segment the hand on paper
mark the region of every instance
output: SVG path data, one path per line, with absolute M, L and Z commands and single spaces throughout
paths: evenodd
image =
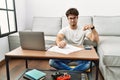
M 66 46 L 66 42 L 65 41 L 61 41 L 56 45 L 60 48 L 64 48 Z

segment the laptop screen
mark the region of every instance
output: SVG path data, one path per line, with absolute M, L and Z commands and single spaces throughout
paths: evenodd
M 44 32 L 31 32 L 21 31 L 19 32 L 20 42 L 22 49 L 26 49 L 37 50 L 45 50 L 45 45 L 44 36 Z

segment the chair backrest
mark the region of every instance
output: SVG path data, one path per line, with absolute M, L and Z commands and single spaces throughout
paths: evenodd
M 93 19 L 93 24 L 98 32 L 100 34 L 98 35 L 107 36 L 120 36 L 120 16 L 94 16 Z
M 43 33 L 47 36 L 56 36 L 58 32 L 61 28 L 61 17 L 34 17 L 33 20 L 33 26 L 32 24 L 33 28 L 32 26 L 32 31 L 36 31 L 45 32 Z

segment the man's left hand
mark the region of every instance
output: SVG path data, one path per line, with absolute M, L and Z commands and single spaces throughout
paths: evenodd
M 91 25 L 87 25 L 83 27 L 83 31 L 93 28 L 93 25 L 89 24 Z

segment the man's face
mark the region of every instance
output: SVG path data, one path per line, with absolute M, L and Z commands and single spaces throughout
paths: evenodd
M 68 18 L 68 21 L 71 27 L 73 28 L 77 26 L 78 16 L 72 15 L 70 15 L 66 18 Z

